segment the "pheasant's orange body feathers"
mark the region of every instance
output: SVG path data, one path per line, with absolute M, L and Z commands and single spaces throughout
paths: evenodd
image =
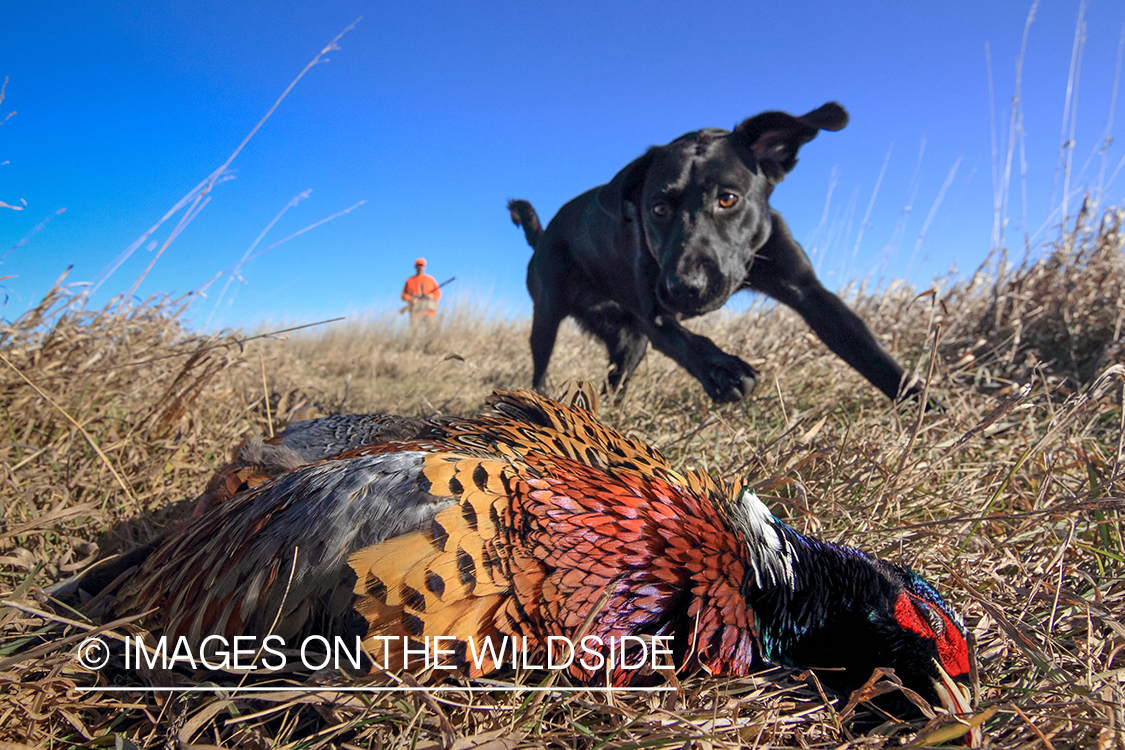
M 464 647 L 489 635 L 527 638 L 533 648 L 543 649 L 548 634 L 574 638 L 593 612 L 592 624 L 581 634 L 608 638 L 642 634 L 686 637 L 682 648 L 713 667 L 744 675 L 753 661 L 753 616 L 739 590 L 745 576 L 740 550 L 746 543 L 737 534 L 707 521 L 719 513 L 708 499 L 636 470 L 606 471 L 564 455 L 544 455 L 521 445 L 508 462 L 468 459 L 445 453 L 430 453 L 423 462 L 423 473 L 432 483 L 431 492 L 457 498 L 459 503 L 435 514 L 430 529 L 406 535 L 355 552 L 348 561 L 357 574 L 355 607 L 371 622 L 369 636 L 452 637 Z M 677 629 L 672 615 L 682 610 L 698 620 L 698 630 Z M 466 607 L 490 617 L 463 617 Z M 590 460 L 587 451 L 567 451 Z M 596 464 L 612 463 L 599 455 Z M 471 675 L 487 670 L 466 668 Z

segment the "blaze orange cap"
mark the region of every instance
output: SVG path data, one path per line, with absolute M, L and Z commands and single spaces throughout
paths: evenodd
M 427 262 L 424 258 L 417 258 L 415 262 L 415 266 L 420 265 L 424 266 L 428 263 Z

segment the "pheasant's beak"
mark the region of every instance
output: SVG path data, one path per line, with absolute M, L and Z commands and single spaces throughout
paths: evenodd
M 934 663 L 938 672 L 938 679 L 934 679 L 934 685 L 942 707 L 951 715 L 958 716 L 971 713 L 973 709 L 971 692 L 969 688 L 955 681 L 936 659 Z M 983 734 L 979 725 L 974 725 L 968 732 L 968 746 L 973 747 L 979 747 L 983 741 Z

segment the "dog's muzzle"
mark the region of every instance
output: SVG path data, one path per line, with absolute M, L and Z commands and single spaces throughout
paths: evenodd
M 661 276 L 656 289 L 657 298 L 662 306 L 669 311 L 689 316 L 711 311 L 722 306 L 729 296 L 727 280 L 714 260 L 707 258 L 697 260 L 688 268 L 676 273 L 666 273 Z

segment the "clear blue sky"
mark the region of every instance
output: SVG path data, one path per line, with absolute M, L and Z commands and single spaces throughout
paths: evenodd
M 850 110 L 851 125 L 810 142 L 774 200 L 832 288 L 854 278 L 907 278 L 920 287 L 952 266 L 970 273 L 988 253 L 994 221 L 986 42 L 990 44 L 1001 160 L 1028 2 L 646 2 L 310 2 L 53 2 L 5 3 L 0 11 L 0 75 L 10 77 L 0 114 L 0 165 L 0 200 L 24 210 L 0 209 L 0 273 L 9 300 L 0 315 L 11 319 L 33 304 L 69 264 L 72 282 L 93 280 L 178 201 L 225 160 L 307 62 L 354 18 L 365 16 L 327 61 L 308 73 L 232 165 L 236 177 L 215 187 L 212 200 L 169 247 L 137 292 L 182 295 L 236 264 L 281 209 L 303 190 L 313 192 L 277 222 L 258 249 L 364 200 L 365 205 L 272 250 L 242 268 L 211 324 L 251 326 L 261 320 L 305 320 L 393 309 L 415 256 L 426 256 L 437 279 L 458 278 L 449 289 L 511 313 L 531 312 L 523 278 L 530 250 L 504 210 L 507 198 L 528 198 L 545 222 L 568 199 L 608 179 L 647 147 L 705 126 L 729 127 L 766 108 L 802 113 L 834 99 Z M 1031 27 L 1022 81 L 1029 224 L 1033 232 L 1048 220 L 1079 4 L 1075 1 L 1042 3 Z M 1125 7 L 1119 0 L 1090 0 L 1077 96 L 1074 174 L 1094 155 L 1077 184 L 1097 185 Z M 143 245 L 98 289 L 96 305 L 130 288 L 154 254 Z M 1024 221 L 1017 160 L 1009 212 L 1008 244 L 1020 247 Z M 227 278 L 222 276 L 193 310 L 197 326 L 206 321 Z M 1125 142 L 1108 148 L 1106 178 L 1121 164 Z M 961 160 L 919 246 L 922 228 L 957 160 Z M 1125 174 L 1119 173 L 1107 192 L 1110 203 L 1123 201 Z M 152 237 L 165 241 L 179 214 Z M 870 218 L 856 241 L 870 202 Z

